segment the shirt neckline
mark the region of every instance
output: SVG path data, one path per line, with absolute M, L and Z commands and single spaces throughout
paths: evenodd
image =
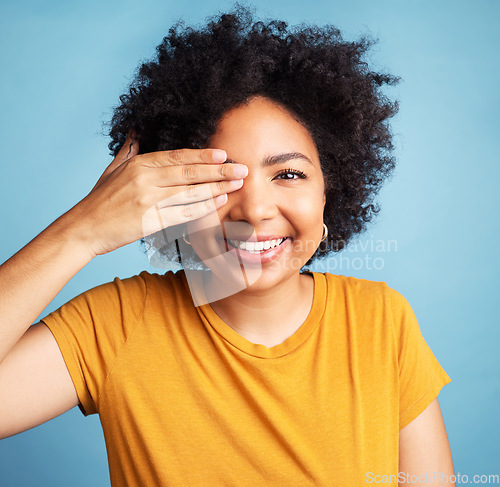
M 300 346 L 313 332 L 319 326 L 325 310 L 327 294 L 326 277 L 323 273 L 306 271 L 314 277 L 314 291 L 313 302 L 309 314 L 304 322 L 297 331 L 283 342 L 270 348 L 264 345 L 251 342 L 239 334 L 221 319 L 209 304 L 205 304 L 196 308 L 199 314 L 204 316 L 209 326 L 231 345 L 243 352 L 249 355 L 260 358 L 277 358 L 286 355 Z

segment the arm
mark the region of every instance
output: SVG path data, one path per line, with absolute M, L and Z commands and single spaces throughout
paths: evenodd
M 17 253 L 0 266 L 0 439 L 8 437 L 39 425 L 59 415 L 77 405 L 79 401 L 74 385 L 55 338 L 45 324 L 40 323 L 30 326 L 34 321 L 72 277 L 96 255 L 91 248 L 90 235 L 83 224 L 84 216 L 93 217 L 89 210 L 79 208 L 82 201 L 50 225 Z M 136 153 L 137 149 L 131 152 L 124 146 L 118 155 L 98 181 L 91 193 L 101 186 L 111 171 Z
M 53 223 L 0 267 L 0 439 L 16 434 L 45 422 L 76 406 L 79 401 L 70 376 L 56 341 L 47 327 L 42 323 L 30 326 L 33 322 L 71 278 L 92 259 L 91 253 L 69 223 L 72 212 L 68 212 Z
M 20 339 L 34 321 L 72 277 L 92 259 L 91 253 L 80 238 L 76 229 L 71 229 L 71 210 L 54 222 L 18 252 L 0 266 L 0 367 L 9 352 Z
M 73 276 L 87 264 L 97 254 L 93 251 L 91 235 L 99 217 L 95 216 L 95 206 L 101 207 L 100 201 L 94 202 L 97 192 L 106 200 L 112 199 L 106 190 L 102 196 L 102 186 L 109 186 L 113 171 L 121 166 L 137 153 L 138 147 L 133 142 L 130 146 L 126 144 L 101 177 L 89 195 L 77 205 L 60 217 L 18 252 L 0 266 L 0 439 L 8 437 L 39 425 L 79 404 L 77 393 L 55 338 L 44 323 L 31 324 Z M 92 223 L 85 225 L 85 218 Z M 108 225 L 112 231 L 114 226 Z
M 16 254 L 0 266 L 0 439 L 25 431 L 59 415 L 78 404 L 79 400 L 69 372 L 55 338 L 44 323 L 31 324 L 71 278 L 95 256 L 105 254 L 168 226 L 185 223 L 217 211 L 227 200 L 227 193 L 239 189 L 229 181 L 242 178 L 236 171 L 238 164 L 221 164 L 226 158 L 225 152 L 215 149 L 183 149 L 138 155 L 138 144 L 129 133 L 124 145 L 87 197 L 58 219 Z
M 437 397 L 420 415 L 399 432 L 399 465 L 400 479 L 405 481 L 398 486 L 403 487 L 438 486 L 455 487 L 454 469 L 448 439 Z

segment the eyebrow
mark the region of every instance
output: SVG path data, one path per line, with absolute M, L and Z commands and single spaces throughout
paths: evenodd
M 271 166 L 283 163 L 293 159 L 302 159 L 308 162 L 309 164 L 314 165 L 310 159 L 302 153 L 296 152 L 292 152 L 290 153 L 283 153 L 270 156 L 267 156 L 263 159 L 262 164 L 264 167 Z M 228 163 L 236 163 L 238 162 L 228 158 L 225 162 Z

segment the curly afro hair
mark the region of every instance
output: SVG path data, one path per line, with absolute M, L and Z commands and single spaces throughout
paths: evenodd
M 363 36 L 356 42 L 346 42 L 338 29 L 330 25 L 324 27 L 302 25 L 291 28 L 283 21 L 254 21 L 253 12 L 237 3 L 232 12 L 210 18 L 205 26 L 195 29 L 178 20 L 158 47 L 156 58 L 140 66 L 127 94 L 120 96 L 121 104 L 115 109 L 111 123 L 109 150 L 116 156 L 130 128 L 136 131 L 141 153 L 163 150 L 206 147 L 225 111 L 247 102 L 254 95 L 265 96 L 285 108 L 307 128 L 317 147 L 325 182 L 326 202 L 324 220 L 329 230 L 329 238 L 323 242 L 305 266 L 309 265 L 316 259 L 341 250 L 353 236 L 365 230 L 367 224 L 381 209 L 372 202 L 382 183 L 391 173 L 395 165 L 391 132 L 387 122 L 398 110 L 398 102 L 391 102 L 381 91 L 382 86 L 395 84 L 400 78 L 388 74 L 372 72 L 362 57 L 375 41 Z M 160 238 L 164 245 L 159 251 L 167 260 L 179 262 L 176 242 L 165 243 L 165 239 Z

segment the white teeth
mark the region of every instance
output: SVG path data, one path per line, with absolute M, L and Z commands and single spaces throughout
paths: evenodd
M 265 250 L 276 247 L 282 243 L 286 238 L 282 238 L 280 239 L 276 239 L 265 241 L 256 241 L 248 242 L 244 241 L 232 240 L 228 239 L 228 241 L 233 247 L 253 253 L 260 253 Z

